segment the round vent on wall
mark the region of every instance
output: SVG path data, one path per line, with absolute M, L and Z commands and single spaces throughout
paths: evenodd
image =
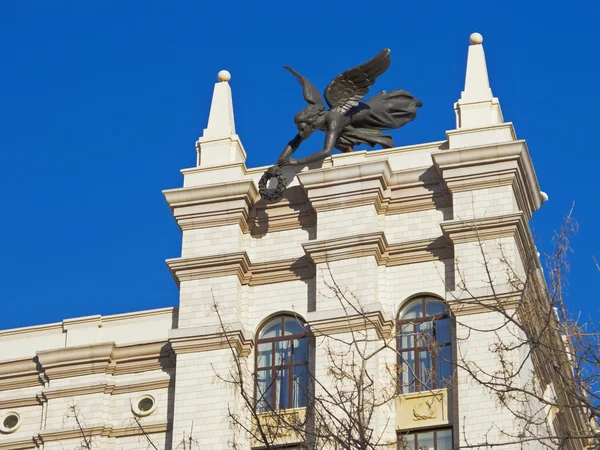
M 11 411 L 5 413 L 1 416 L 0 423 L 0 432 L 7 434 L 15 432 L 21 424 L 20 416 L 17 412 Z
M 138 416 L 147 416 L 151 414 L 155 411 L 156 407 L 156 403 L 155 399 L 152 395 L 146 394 L 137 398 L 137 400 L 133 403 L 132 408 L 134 413 Z

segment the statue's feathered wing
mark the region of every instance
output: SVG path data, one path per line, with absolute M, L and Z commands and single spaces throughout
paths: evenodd
M 369 91 L 370 86 L 374 84 L 377 78 L 385 72 L 389 67 L 391 62 L 390 55 L 390 49 L 385 49 L 370 60 L 360 65 L 345 71 L 332 80 L 326 88 L 324 92 L 325 99 L 332 110 L 343 114 L 350 110 L 352 107 L 357 106 L 360 101 Z
M 320 104 L 324 106 L 324 103 L 321 96 L 319 91 L 310 80 L 309 80 L 290 67 L 286 66 L 282 66 L 287 70 L 293 74 L 302 87 L 303 91 L 303 95 L 306 102 L 313 105 Z

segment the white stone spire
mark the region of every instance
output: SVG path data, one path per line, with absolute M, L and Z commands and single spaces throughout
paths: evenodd
M 198 152 L 198 166 L 204 167 L 217 166 L 246 161 L 246 154 L 239 138 L 236 133 L 231 89 L 228 82 L 231 78 L 229 71 L 223 70 L 218 73 L 219 82 L 215 84 L 207 128 L 204 129 L 203 136 L 199 138 L 196 145 Z
M 483 39 L 482 35 L 478 33 L 473 33 L 470 37 L 470 45 L 468 51 L 468 55 L 464 90 L 462 91 L 460 100 L 455 105 L 455 109 L 458 129 L 471 128 L 479 128 L 504 123 L 498 99 L 493 96 L 490 86 L 484 50 L 482 43 Z

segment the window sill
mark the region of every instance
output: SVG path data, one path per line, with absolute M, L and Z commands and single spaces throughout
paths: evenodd
M 396 429 L 400 431 L 413 430 L 422 428 L 452 425 L 452 415 L 451 402 L 449 402 L 449 389 L 445 388 L 399 395 L 396 399 Z

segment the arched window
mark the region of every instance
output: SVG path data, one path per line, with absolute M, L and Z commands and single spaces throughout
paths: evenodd
M 452 379 L 452 356 L 451 319 L 446 304 L 440 300 L 433 297 L 423 296 L 409 301 L 400 311 L 398 319 L 398 345 L 399 363 L 402 370 L 401 374 L 400 387 L 402 393 L 407 393 L 447 387 Z
M 256 370 L 255 396 L 257 412 L 263 412 L 284 409 L 305 407 L 307 402 L 308 378 L 308 334 L 302 323 L 295 316 L 282 315 L 272 319 L 259 330 L 256 341 L 257 347 L 255 364 Z

